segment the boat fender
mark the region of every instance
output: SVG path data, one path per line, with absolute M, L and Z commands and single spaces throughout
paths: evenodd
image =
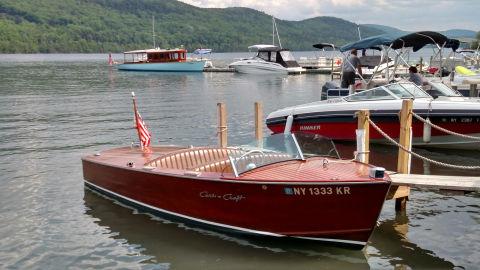
M 370 168 L 369 172 L 369 176 L 372 178 L 384 178 L 385 172 L 385 168 L 381 167 L 372 167 L 374 168 Z
M 431 141 L 431 123 L 428 117 L 426 118 L 426 122 L 424 122 L 423 131 L 423 142 L 425 142 L 427 143 Z
M 291 132 L 291 130 L 293 122 L 293 115 L 290 114 L 287 118 L 286 121 L 284 132 L 284 134 L 290 134 Z

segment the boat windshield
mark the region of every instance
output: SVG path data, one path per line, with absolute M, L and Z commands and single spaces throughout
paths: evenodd
M 435 97 L 441 96 L 454 97 L 464 97 L 459 92 L 453 89 L 452 89 L 443 83 L 441 82 L 429 82 L 429 86 L 431 86 L 431 89 L 429 90 L 430 94 L 431 95 Z
M 259 167 L 279 162 L 291 160 L 304 160 L 309 157 L 318 156 L 340 158 L 334 144 L 331 140 L 320 135 L 304 133 L 297 133 L 293 134 L 278 134 L 272 135 L 262 140 L 258 140 L 246 145 L 239 147 L 239 151 L 232 151 L 228 156 L 234 172 L 237 177 L 241 174 Z
M 349 96 L 345 97 L 344 100 L 349 101 L 381 100 L 407 99 L 424 98 L 432 98 L 424 90 L 412 83 L 396 83 L 382 86 L 359 92 Z
M 397 83 L 393 84 L 390 84 L 385 86 L 388 90 L 400 98 L 431 98 L 431 96 L 426 93 L 423 89 L 413 83 Z
M 266 61 L 270 61 L 269 56 L 269 52 L 267 51 L 259 51 L 256 56 L 257 57 Z
M 280 51 L 280 54 L 283 60 L 283 61 L 287 62 L 288 61 L 295 61 L 295 59 L 293 55 L 290 51 Z

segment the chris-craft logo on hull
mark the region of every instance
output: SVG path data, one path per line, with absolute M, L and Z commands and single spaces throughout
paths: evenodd
M 231 201 L 238 202 L 246 198 L 245 196 L 240 194 L 238 195 L 229 193 L 227 194 L 220 194 L 212 193 L 207 191 L 203 191 L 199 193 L 199 195 L 201 198 L 212 199 L 219 199 L 227 201 Z

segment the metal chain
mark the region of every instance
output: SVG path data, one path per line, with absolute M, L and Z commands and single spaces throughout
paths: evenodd
M 443 128 L 430 122 L 428 122 L 424 119 L 418 115 L 416 113 L 412 112 L 412 115 L 417 119 L 420 121 L 429 125 L 436 129 L 446 133 L 452 135 L 475 140 L 480 141 L 480 137 L 471 136 L 454 132 Z
M 407 149 L 402 145 L 397 142 L 389 136 L 383 131 L 369 118 L 367 118 L 367 119 L 374 129 L 375 129 L 384 137 L 393 144 L 410 154 L 418 158 L 443 167 L 453 168 L 457 169 L 476 170 L 480 169 L 480 166 L 466 166 L 449 164 L 437 161 L 420 155 Z

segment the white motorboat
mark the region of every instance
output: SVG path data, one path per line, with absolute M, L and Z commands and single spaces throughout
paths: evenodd
M 235 69 L 235 71 L 240 73 L 255 74 L 299 74 L 305 71 L 297 62 L 289 50 L 272 45 L 254 45 L 249 47 L 249 50 L 253 50 L 257 51 L 255 56 L 251 58 L 239 60 L 232 63 L 229 66 Z
M 413 112 L 425 119 L 429 118 L 430 122 L 445 129 L 461 134 L 480 137 L 480 100 L 462 97 L 458 93 L 448 97 L 443 94 L 441 98 L 434 98 L 421 88 L 412 83 L 395 83 L 381 86 L 346 96 L 282 109 L 269 114 L 266 121 L 268 128 L 275 133 L 283 132 L 289 116 L 293 116 L 292 132 L 308 132 L 322 135 L 337 140 L 354 141 L 358 120 L 354 117 L 356 112 L 362 109 L 370 110 L 370 118 L 384 131 L 392 138 L 398 138 L 400 129 L 398 114 L 401 108 L 403 99 L 413 99 Z M 480 141 L 472 139 L 450 135 L 436 129 L 431 128 L 431 136 L 424 136 L 424 123 L 414 118 L 412 123 L 413 139 L 413 146 L 424 146 L 440 148 L 465 149 L 473 149 L 480 150 Z M 388 143 L 381 134 L 372 128 L 370 132 L 371 142 Z

